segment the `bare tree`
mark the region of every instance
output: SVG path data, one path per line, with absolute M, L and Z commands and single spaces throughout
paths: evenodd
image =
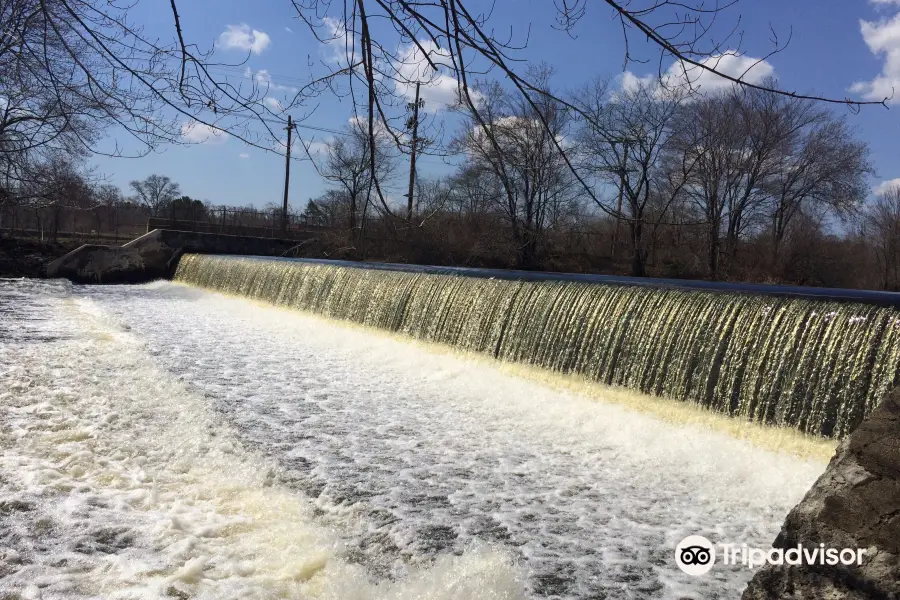
M 325 191 L 322 195 L 315 199 L 310 199 L 303 213 L 311 224 L 338 228 L 343 226 L 347 221 L 347 210 L 349 203 L 345 197 L 345 193 L 339 189 L 331 189 Z
M 867 212 L 863 224 L 865 236 L 872 245 L 881 276 L 881 285 L 884 290 L 900 291 L 900 186 L 892 186 L 877 195 Z
M 462 0 L 442 0 L 438 2 L 408 2 L 404 0 L 349 0 L 340 4 L 321 0 L 291 0 L 298 16 L 320 42 L 338 50 L 338 57 L 321 76 L 298 93 L 294 101 L 328 90 L 351 98 L 356 116 L 368 124 L 368 133 L 373 142 L 379 126 L 389 134 L 398 148 L 404 146 L 403 117 L 395 110 L 407 104 L 416 85 L 445 85 L 448 79 L 457 83 L 460 102 L 469 107 L 476 124 L 482 128 L 492 120 L 481 112 L 484 106 L 472 80 L 493 71 L 503 76 L 509 89 L 526 102 L 553 140 L 552 123 L 542 119 L 538 99 L 550 100 L 579 115 L 579 108 L 545 88 L 536 73 L 518 70 L 519 53 L 527 46 L 527 31 L 520 39 L 491 23 L 491 13 Z M 747 78 L 754 65 L 785 49 L 786 42 L 772 29 L 770 38 L 773 42 L 770 52 L 738 74 L 726 68 L 735 59 L 745 60 L 740 48 L 739 15 L 734 14 L 735 26 L 730 30 L 715 24 L 726 18 L 737 2 L 710 6 L 701 0 L 679 1 L 637 0 L 630 2 L 603 0 L 597 4 L 611 11 L 613 18 L 619 23 L 625 43 L 624 67 L 634 60 L 645 62 L 652 57 L 637 54 L 631 39 L 637 36 L 656 50 L 661 84 L 697 89 L 703 76 L 724 79 L 738 86 L 767 91 L 777 95 L 842 104 L 858 110 L 862 105 L 883 103 L 803 95 L 775 86 L 773 81 L 754 83 Z M 565 0 L 556 3 L 556 27 L 571 36 L 590 13 L 588 0 Z M 553 143 L 582 192 L 590 196 L 594 192 L 573 166 L 561 142 Z M 383 210 L 390 211 L 376 176 L 372 180 Z
M 731 261 L 735 257 L 739 238 L 752 223 L 765 199 L 765 186 L 768 180 L 782 170 L 793 141 L 802 135 L 803 131 L 827 120 L 828 114 L 826 110 L 808 101 L 789 98 L 766 91 L 735 88 L 724 99 L 734 104 L 738 110 L 741 144 L 736 150 L 740 153 L 739 167 L 743 172 L 742 177 L 728 177 L 734 184 L 733 189 L 726 189 L 728 220 L 726 235 L 726 252 Z
M 635 276 L 645 276 L 648 251 L 645 238 L 648 210 L 652 205 L 656 224 L 664 218 L 670 205 L 680 193 L 697 161 L 696 153 L 684 153 L 673 159 L 667 159 L 672 150 L 670 141 L 685 95 L 684 90 L 670 90 L 649 82 L 639 82 L 631 88 L 611 93 L 605 81 L 597 80 L 578 95 L 577 103 L 593 117 L 586 121 L 578 134 L 579 166 L 609 188 L 615 189 L 616 193 L 594 195 L 599 207 L 616 219 L 616 230 L 623 219 L 628 227 L 632 259 L 631 273 Z
M 124 202 L 124 197 L 119 187 L 108 183 L 105 183 L 94 186 L 92 193 L 94 201 L 92 211 L 95 223 L 95 229 L 98 233 L 106 229 L 118 233 L 118 226 L 119 208 Z
M 199 127 L 211 135 L 225 131 L 249 144 L 272 152 L 281 125 L 262 101 L 268 91 L 266 83 L 248 78 L 242 73 L 229 76 L 243 61 L 231 64 L 218 62 L 210 51 L 186 42 L 175 0 L 168 3 L 174 25 L 171 36 L 150 37 L 133 17 L 134 3 L 99 0 L 0 0 L 0 99 L 0 168 L 7 184 L 24 178 L 25 161 L 34 160 L 34 154 L 49 151 L 72 153 L 125 155 L 121 145 L 100 145 L 100 133 L 110 125 L 132 138 L 133 155 L 142 155 L 162 144 L 189 142 L 184 132 Z
M 707 263 L 709 276 L 715 278 L 720 274 L 720 262 L 723 255 L 731 262 L 735 261 L 740 239 L 750 232 L 765 228 L 764 207 L 770 196 L 768 187 L 774 178 L 780 177 L 798 140 L 809 130 L 829 121 L 829 113 L 812 102 L 754 89 L 735 88 L 716 95 L 706 97 L 687 104 L 674 143 L 681 154 L 696 154 L 696 165 L 684 190 L 699 212 L 707 234 Z
M 474 161 L 464 161 L 450 178 L 449 182 L 450 192 L 449 205 L 459 217 L 465 220 L 468 225 L 476 229 L 480 226 L 483 217 L 500 205 L 503 191 L 500 181 L 486 164 Z
M 547 90 L 535 74 L 517 69 L 520 51 L 528 44 L 525 30 L 520 40 L 495 33 L 490 14 L 461 0 L 415 3 L 398 0 L 348 0 L 340 4 L 319 0 L 290 0 L 298 18 L 305 22 L 317 40 L 339 50 L 337 60 L 328 62 L 323 73 L 310 73 L 308 82 L 274 112 L 262 102 L 270 88 L 267 81 L 247 78 L 235 64 L 220 64 L 212 53 L 191 42 L 189 23 L 183 23 L 176 0 L 168 2 L 172 25 L 171 36 L 150 37 L 133 18 L 133 3 L 120 4 L 106 0 L 0 0 L 0 20 L 5 24 L 0 39 L 0 64 L 5 75 L 0 82 L 0 94 L 8 99 L 5 142 L 21 149 L 65 143 L 95 152 L 121 153 L 121 148 L 103 149 L 97 145 L 96 130 L 114 123 L 139 141 L 146 152 L 159 144 L 184 141 L 184 128 L 202 127 L 211 134 L 225 131 L 253 146 L 273 152 L 287 110 L 309 107 L 318 96 L 328 91 L 352 98 L 356 118 L 367 128 L 373 187 L 381 212 L 393 211 L 379 180 L 375 137 L 380 130 L 401 150 L 406 144 L 403 109 L 416 85 L 445 87 L 448 81 L 457 82 L 460 99 L 478 114 L 480 102 L 471 87 L 471 79 L 492 70 L 500 74 L 548 131 L 552 124 L 542 119 L 537 100 L 540 96 L 578 114 L 578 107 Z M 739 53 L 740 30 L 721 37 L 712 25 L 728 16 L 733 4 L 709 6 L 698 0 L 679 2 L 601 0 L 619 23 L 626 43 L 624 62 L 649 59 L 636 56 L 631 40 L 637 34 L 659 52 L 660 79 L 670 81 L 669 61 L 681 71 L 678 80 L 692 88 L 700 75 L 720 77 L 745 87 L 772 90 L 774 94 L 840 103 L 855 108 L 875 102 L 807 96 L 747 80 L 747 72 L 734 74 L 720 64 Z M 558 28 L 571 35 L 589 13 L 587 0 L 566 0 L 556 4 Z M 592 191 L 575 172 L 561 143 L 550 134 L 557 151 L 585 193 Z M 785 47 L 775 35 L 770 55 Z
M 27 178 L 23 181 L 19 192 L 18 201 L 21 206 L 32 213 L 41 232 L 42 240 L 47 236 L 55 241 L 63 225 L 61 219 L 67 208 L 69 212 L 89 210 L 93 205 L 92 190 L 85 173 L 81 170 L 78 162 L 62 153 L 55 153 L 40 163 L 30 165 L 27 172 Z
M 136 201 L 147 208 L 152 216 L 159 216 L 168 208 L 173 201 L 181 195 L 180 186 L 168 177 L 155 174 L 152 174 L 142 181 L 135 180 L 130 182 L 130 186 L 134 190 Z
M 826 115 L 821 121 L 808 129 L 801 131 L 786 143 L 783 156 L 775 171 L 765 184 L 765 190 L 770 197 L 768 209 L 771 221 L 773 263 L 777 262 L 782 244 L 794 218 L 806 210 L 846 217 L 855 213 L 869 193 L 866 176 L 873 173 L 867 144 L 855 139 L 845 120 Z
M 377 174 L 379 180 L 383 182 L 393 173 L 394 165 L 390 158 L 387 141 L 383 135 L 372 138 L 368 136 L 365 124 L 355 121 L 350 124 L 328 144 L 325 159 L 319 171 L 324 178 L 338 187 L 348 202 L 347 211 L 349 229 L 353 238 L 359 237 L 367 213 L 372 203 L 372 189 L 376 178 L 373 173 Z M 374 163 L 378 169 L 377 173 L 371 169 Z M 370 148 L 373 138 L 376 146 L 374 149 Z M 371 159 L 373 153 L 376 157 L 375 163 Z
M 463 109 L 469 118 L 465 129 L 455 142 L 458 148 L 496 178 L 503 195 L 497 198 L 499 208 L 510 226 L 513 241 L 517 248 L 519 267 L 532 268 L 535 264 L 542 236 L 554 213 L 574 197 L 572 180 L 560 147 L 567 135 L 572 121 L 571 113 L 547 94 L 534 94 L 526 99 L 507 93 L 497 83 L 484 85 L 479 91 L 479 109 L 469 105 Z M 539 67 L 532 70 L 545 88 L 553 71 L 546 67 Z

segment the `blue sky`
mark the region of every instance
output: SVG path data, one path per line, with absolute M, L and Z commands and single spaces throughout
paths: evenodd
M 900 0 L 743 0 L 722 19 L 732 26 L 739 15 L 744 36 L 741 49 L 750 57 L 762 57 L 770 48 L 770 23 L 783 41 L 792 30 L 790 45 L 758 68 L 759 77 L 772 71 L 785 89 L 843 98 L 885 97 L 896 80 L 897 95 L 890 108 L 865 107 L 858 116 L 839 106 L 861 138 L 869 142 L 878 176 L 872 180 L 873 188 L 900 175 Z M 309 75 L 308 65 L 328 60 L 334 48 L 321 47 L 294 14 L 289 1 L 184 0 L 178 4 L 187 42 L 207 47 L 217 44 L 217 57 L 237 63 L 244 59 L 255 77 L 269 78 L 273 85 L 288 88 L 302 85 Z M 206 137 L 206 142 L 187 146 L 172 145 L 141 159 L 95 157 L 92 162 L 112 182 L 128 193 L 128 182 L 155 173 L 170 176 L 190 196 L 219 204 L 264 206 L 268 202 L 280 204 L 283 191 L 284 159 L 277 154 L 249 147 L 233 137 Z M 609 18 L 611 12 L 594 3 L 575 31 L 575 40 L 553 27 L 553 0 L 498 0 L 491 22 L 497 31 L 512 31 L 515 39 L 522 40 L 530 25 L 528 47 L 518 55 L 532 62 L 545 61 L 556 68 L 555 83 L 562 90 L 573 90 L 594 76 L 621 77 L 624 46 L 619 26 Z M 293 162 L 291 180 L 292 205 L 301 210 L 308 199 L 321 193 L 327 187 L 309 163 Z M 352 116 L 349 102 L 324 95 L 312 116 L 301 124 L 338 130 Z M 152 34 L 168 40 L 174 36 L 171 13 L 159 1 L 139 3 L 133 16 Z M 449 169 L 439 157 L 425 157 L 420 164 L 421 175 L 445 173 Z M 656 71 L 652 63 L 629 65 L 629 76 L 644 77 Z M 299 132 L 306 141 L 324 142 L 330 134 L 300 128 Z M 637 55 L 652 59 L 655 55 L 647 46 L 632 46 Z M 440 98 L 441 88 L 427 89 L 425 99 Z M 203 138 L 199 130 L 187 131 L 188 137 Z M 118 138 L 121 133 L 111 129 L 109 138 Z M 274 98 L 287 92 L 270 89 Z M 229 77 L 243 77 L 238 69 Z M 296 118 L 304 111 L 291 111 Z

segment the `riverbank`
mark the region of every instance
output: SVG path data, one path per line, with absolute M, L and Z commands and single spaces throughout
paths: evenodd
M 47 264 L 80 246 L 83 242 L 76 240 L 68 240 L 55 242 L 43 241 L 27 238 L 7 237 L 0 237 L 0 278 L 33 277 L 45 277 Z

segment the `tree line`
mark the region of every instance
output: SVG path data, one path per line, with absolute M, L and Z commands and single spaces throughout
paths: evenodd
M 154 174 L 144 179 L 130 182 L 131 195 L 126 196 L 119 187 L 109 183 L 79 162 L 61 155 L 55 155 L 31 166 L 31 176 L 27 182 L 1 189 L 5 192 L 0 208 L 0 230 L 15 235 L 17 231 L 38 231 L 42 238 L 55 241 L 61 234 L 112 234 L 132 237 L 146 230 L 148 217 L 156 216 L 179 220 L 203 220 L 212 205 L 182 194 L 179 184 L 165 176 Z
M 868 204 L 868 179 L 873 173 L 867 145 L 857 138 L 847 117 L 814 102 L 736 86 L 701 96 L 648 80 L 622 88 L 600 78 L 574 91 L 566 101 L 592 117 L 586 120 L 552 97 L 550 68 L 532 74 L 548 91 L 525 98 L 494 82 L 482 82 L 477 86 L 478 113 L 460 102 L 453 110 L 460 126 L 440 151 L 452 160 L 453 170 L 443 177 L 423 177 L 408 170 L 409 161 L 385 133 L 376 136 L 374 149 L 365 124 L 354 120 L 313 159 L 328 189 L 305 206 L 304 222 L 328 225 L 334 232 L 323 254 L 340 250 L 346 257 L 535 269 L 614 272 L 631 275 L 765 281 L 817 285 L 900 289 L 900 190 L 888 189 Z M 110 231 L 124 225 L 139 229 L 149 216 L 226 223 L 225 213 L 244 209 L 214 206 L 183 195 L 178 184 L 162 174 L 131 182 L 128 196 L 79 167 L 79 160 L 52 152 L 30 165 L 30 177 L 4 189 L 5 217 L 0 227 L 11 227 L 12 205 L 53 238 L 73 209 L 95 231 Z M 274 203 L 261 210 L 242 211 L 241 224 L 258 226 L 273 220 Z M 372 189 L 376 178 L 390 195 L 414 181 L 412 198 L 394 194 L 386 211 Z M 422 137 L 418 151 L 429 154 L 429 141 Z
M 693 25 L 673 37 L 649 22 L 673 9 L 665 3 L 641 10 L 609 2 L 627 37 L 639 30 L 683 75 L 624 80 L 625 87 L 599 79 L 565 94 L 554 87 L 550 68 L 532 65 L 523 72 L 507 59 L 522 49 L 490 35 L 486 16 L 466 10 L 464 1 L 447 4 L 344 2 L 340 20 L 323 21 L 322 2 L 293 3 L 298 16 L 323 45 L 343 36 L 359 41 L 363 54 L 304 86 L 284 108 L 298 108 L 326 93 L 351 98 L 354 119 L 319 155 L 308 154 L 329 186 L 326 193 L 308 203 L 305 216 L 331 225 L 335 232 L 321 253 L 343 252 L 355 257 L 548 269 L 880 287 L 897 287 L 893 189 L 866 205 L 871 167 L 867 145 L 857 139 L 847 118 L 830 107 L 859 109 L 868 102 L 798 95 L 784 90 L 774 81 L 750 82 L 718 69 L 721 60 L 741 55 L 722 41 L 703 46 L 705 27 L 722 9 L 709 10 L 701 3 L 679 3 L 677 22 Z M 174 183 L 159 175 L 131 184 L 131 197 L 93 177 L 83 164 L 94 153 L 122 154 L 118 144 L 104 150 L 99 143 L 104 128 L 115 126 L 147 153 L 163 144 L 183 142 L 184 126 L 202 126 L 270 151 L 282 125 L 262 100 L 270 90 L 213 76 L 211 55 L 185 40 L 175 0 L 170 3 L 175 30 L 171 40 L 147 38 L 128 8 L 98 0 L 0 0 L 0 188 L 0 229 L 24 215 L 55 235 L 67 214 L 118 222 L 123 206 L 131 216 L 184 212 L 210 216 L 209 206 L 181 196 Z M 447 143 L 439 143 L 420 119 L 417 100 L 410 115 L 396 115 L 411 90 L 438 75 L 458 82 L 458 102 L 451 110 L 458 127 Z M 452 172 L 443 177 L 421 177 L 410 165 L 415 154 L 447 157 Z M 405 59 L 368 26 L 371 19 L 384 19 L 413 50 Z M 569 32 L 584 18 L 585 11 L 563 2 L 557 24 Z M 362 83 L 360 96 L 336 84 L 344 78 Z M 489 66 L 504 78 L 500 81 L 475 81 Z M 715 92 L 700 88 L 705 75 L 726 86 Z M 320 37 L 323 26 L 341 22 L 345 30 Z
M 364 253 L 367 237 L 403 241 L 410 261 L 418 254 L 436 260 L 528 269 L 613 270 L 637 276 L 699 277 L 829 285 L 896 287 L 895 268 L 884 266 L 894 251 L 888 246 L 891 189 L 869 205 L 869 179 L 874 173 L 867 144 L 858 138 L 846 116 L 812 101 L 736 86 L 699 96 L 655 81 L 640 81 L 624 88 L 599 79 L 572 93 L 565 101 L 556 101 L 549 68 L 531 74 L 545 89 L 530 96 L 514 93 L 495 82 L 482 82 L 477 88 L 478 112 L 462 103 L 455 108 L 462 122 L 449 147 L 457 159 L 450 175 L 419 179 L 414 194 L 412 219 L 404 220 L 382 209 L 371 192 L 370 139 L 364 126 L 352 124 L 329 144 L 318 165 L 330 187 L 321 197 L 311 200 L 306 210 L 345 230 L 353 247 Z M 379 155 L 377 179 L 387 186 L 405 184 L 408 161 L 393 150 L 386 136 L 375 137 Z

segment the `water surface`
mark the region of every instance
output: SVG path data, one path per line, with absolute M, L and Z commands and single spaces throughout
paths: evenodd
M 737 597 L 752 573 L 719 566 L 701 579 L 684 575 L 673 565 L 672 548 L 688 533 L 717 540 L 769 546 L 786 514 L 825 467 L 821 463 L 770 453 L 717 433 L 680 426 L 513 377 L 481 361 L 437 353 L 386 336 L 171 283 L 141 286 L 77 287 L 51 282 L 5 281 L 0 284 L 0 399 L 3 403 L 0 519 L 5 527 L 2 589 L 23 589 L 49 597 L 163 598 L 182 593 L 193 598 L 694 598 Z

